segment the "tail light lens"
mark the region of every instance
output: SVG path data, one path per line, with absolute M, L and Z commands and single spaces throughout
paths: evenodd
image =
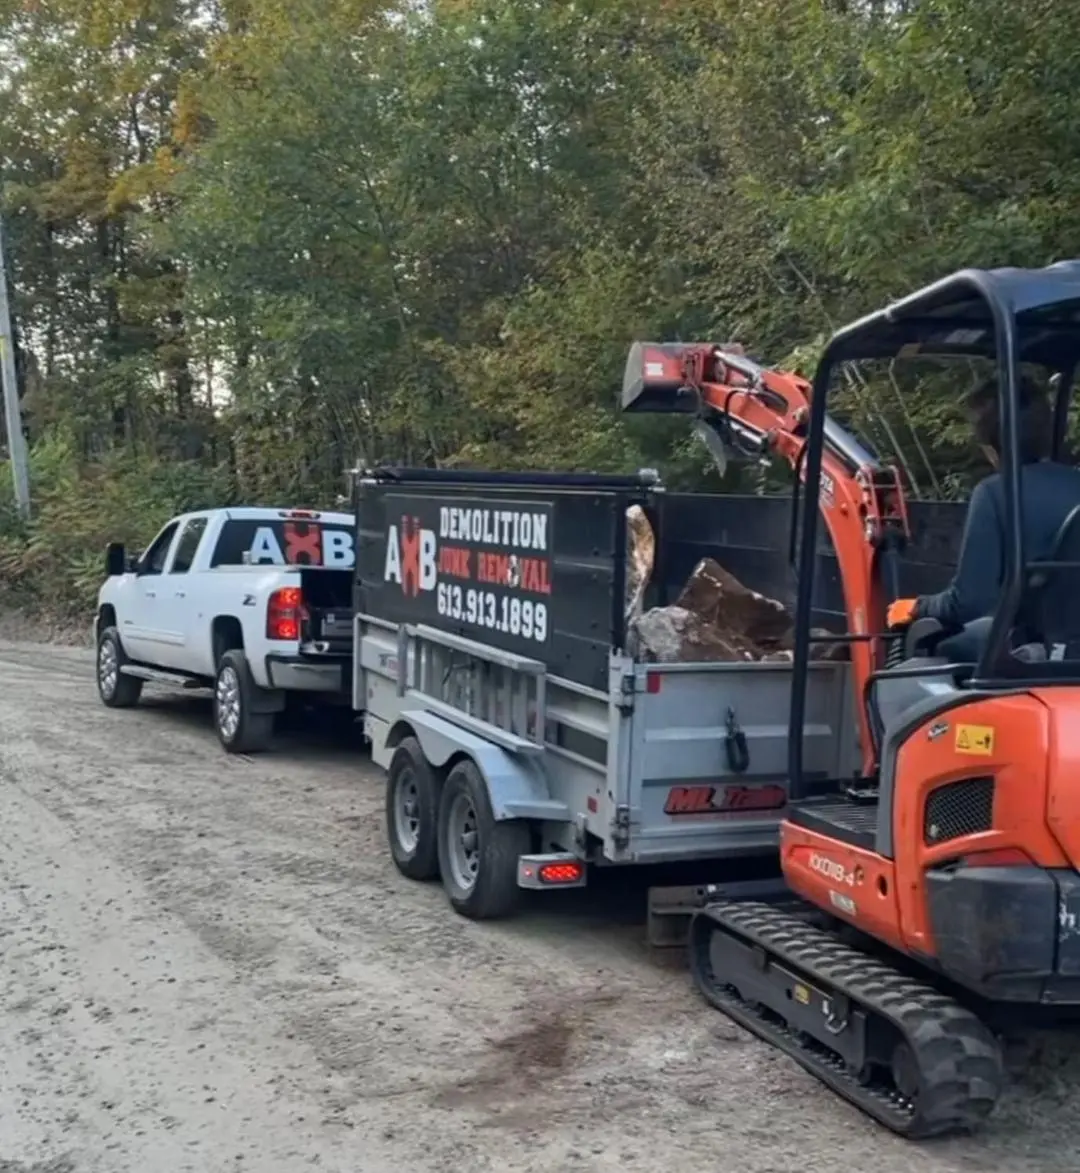
M 538 871 L 538 877 L 545 884 L 578 883 L 584 874 L 584 867 L 580 862 L 571 862 L 549 863 L 541 866 Z
M 302 621 L 308 616 L 303 601 L 302 590 L 298 587 L 285 587 L 273 591 L 268 600 L 267 608 L 266 635 L 268 640 L 295 641 L 300 638 Z

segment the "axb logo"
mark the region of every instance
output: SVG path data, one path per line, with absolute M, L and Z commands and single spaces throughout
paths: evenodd
M 388 528 L 384 580 L 399 583 L 406 597 L 415 597 L 422 591 L 430 591 L 435 588 L 437 577 L 437 543 L 434 531 L 420 527 L 419 518 L 402 516 L 401 526 L 392 525 Z

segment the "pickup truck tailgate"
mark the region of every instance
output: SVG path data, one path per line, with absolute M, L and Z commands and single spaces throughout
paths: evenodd
M 301 569 L 301 581 L 304 603 L 308 613 L 302 642 L 313 649 L 330 654 L 349 655 L 353 646 L 352 576 L 351 572 L 317 567 Z

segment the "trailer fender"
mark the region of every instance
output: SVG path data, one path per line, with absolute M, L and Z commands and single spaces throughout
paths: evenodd
M 401 724 L 411 728 L 429 762 L 438 769 L 444 767 L 454 759 L 467 756 L 474 762 L 485 782 L 495 820 L 524 819 L 561 822 L 570 820 L 569 810 L 565 804 L 552 799 L 542 769 L 537 762 L 517 756 L 477 735 L 459 727 L 439 716 L 423 710 L 414 710 L 401 713 Z M 390 741 L 400 738 L 398 725 L 391 733 Z

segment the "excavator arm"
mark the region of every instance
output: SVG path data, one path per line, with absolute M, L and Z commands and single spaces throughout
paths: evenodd
M 727 457 L 764 461 L 775 455 L 787 461 L 795 473 L 795 494 L 802 485 L 811 384 L 795 373 L 766 369 L 746 357 L 739 348 L 702 344 L 634 343 L 627 361 L 622 394 L 623 411 L 691 414 L 722 468 Z M 879 463 L 851 434 L 830 418 L 826 421 L 819 504 L 840 568 L 855 684 L 862 699 L 872 672 L 884 666 L 885 642 L 876 637 L 885 631 L 885 608 L 898 592 L 895 555 L 910 534 L 904 496 L 898 469 Z M 864 703 L 859 705 L 859 716 L 864 776 L 870 776 L 877 762 Z

